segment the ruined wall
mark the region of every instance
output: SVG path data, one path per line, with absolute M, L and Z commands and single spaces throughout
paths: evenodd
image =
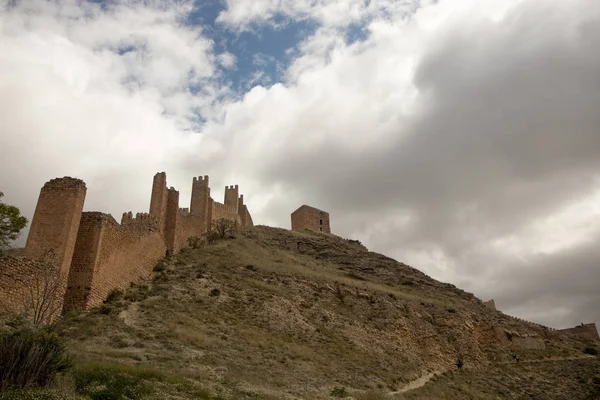
M 112 289 L 118 288 L 123 289 L 138 281 L 151 275 L 153 267 L 157 261 L 165 255 L 166 250 L 165 241 L 159 230 L 160 224 L 156 218 L 147 214 L 137 214 L 135 219 L 131 218 L 128 213 L 124 216 L 122 225 L 117 223 L 111 215 L 97 212 L 84 212 L 82 216 L 66 292 L 64 311 L 87 309 L 101 303 Z
M 71 261 L 86 193 L 85 183 L 81 180 L 69 177 L 63 177 L 50 180 L 44 184 L 40 192 L 24 251 L 24 256 L 31 259 L 44 259 L 58 266 L 64 273 L 68 271 Z
M 562 329 L 558 330 L 561 332 L 570 334 L 582 339 L 594 340 L 599 341 L 600 337 L 595 323 L 591 323 L 578 326 L 572 328 Z
M 495 302 L 494 299 L 490 299 L 489 301 L 485 302 L 483 302 L 484 305 L 493 310 L 496 310 Z
M 329 213 L 306 205 L 303 205 L 291 214 L 291 222 L 292 230 L 301 230 L 306 229 L 317 232 L 331 233 L 329 217 Z

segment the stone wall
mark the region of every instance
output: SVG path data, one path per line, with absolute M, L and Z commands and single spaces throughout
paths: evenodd
M 36 271 L 35 266 L 50 264 L 65 276 L 60 295 L 64 311 L 87 309 L 101 303 L 112 289 L 122 289 L 150 275 L 156 262 L 167 254 L 175 253 L 186 247 L 189 236 L 200 236 L 206 232 L 213 219 L 225 218 L 236 221 L 243 226 L 253 225 L 251 216 L 243 202 L 243 196 L 238 197 L 239 189 L 237 185 L 226 187 L 224 205 L 211 199 L 208 176 L 194 178 L 192 184 L 192 196 L 189 209 L 179 207 L 179 192 L 172 187 L 167 188 L 167 178 L 165 172 L 158 172 L 153 179 L 149 213 L 123 213 L 120 225 L 111 215 L 98 212 L 82 212 L 86 191 L 85 183 L 78 179 L 68 177 L 54 179 L 46 183 L 41 190 L 24 253 L 25 257 L 17 258 L 13 257 L 0 260 L 0 307 L 14 311 L 20 295 L 29 288 Z
M 212 222 L 220 219 L 225 219 L 229 220 L 236 221 L 241 224 L 241 219 L 238 213 L 238 210 L 232 206 L 219 203 L 212 201 L 212 212 L 211 214 L 212 218 Z
M 0 314 L 19 314 L 32 310 L 32 300 L 39 300 L 43 295 L 52 302 L 51 306 L 55 310 L 47 317 L 52 320 L 59 316 L 62 308 L 63 296 L 66 286 L 66 276 L 62 274 L 56 265 L 19 256 L 15 257 L 0 258 Z M 49 290 L 44 291 L 46 286 Z
M 497 310 L 496 308 L 494 299 L 490 299 L 489 301 L 485 302 L 483 302 L 484 305 L 493 310 Z
M 580 325 L 572 328 L 562 329 L 558 330 L 561 332 L 570 334 L 575 336 L 579 338 L 590 340 L 600 341 L 600 337 L 595 323 L 589 323 L 582 326 Z
M 329 213 L 306 205 L 303 205 L 291 214 L 291 222 L 292 230 L 302 230 L 306 229 L 317 232 L 331 233 L 330 224 Z
M 168 252 L 173 253 L 186 246 L 188 237 L 202 235 L 207 229 L 212 218 L 224 218 L 238 221 L 244 225 L 253 222 L 245 204 L 240 208 L 237 198 L 238 185 L 227 188 L 225 199 L 231 204 L 235 193 L 235 204 L 224 205 L 211 200 L 207 176 L 193 180 L 191 210 L 179 208 L 179 192 L 172 188 L 166 189 L 166 173 L 161 172 L 154 175 L 149 214 L 139 213 L 134 218 L 131 212 L 124 213 L 119 225 L 111 215 L 95 212 L 82 212 L 86 189 L 83 181 L 69 177 L 50 180 L 42 188 L 24 254 L 30 258 L 22 258 L 18 262 L 13 258 L 0 263 L 0 286 L 5 304 L 10 304 L 25 287 L 26 277 L 32 275 L 32 270 L 21 265 L 35 265 L 34 259 L 46 259 L 50 257 L 68 276 L 64 305 L 64 311 L 85 309 L 101 303 L 112 289 L 123 288 L 150 275 L 154 264 Z
M 65 296 L 65 311 L 86 309 L 101 303 L 112 289 L 123 289 L 140 280 L 149 276 L 156 262 L 165 255 L 166 249 L 164 237 L 160 234 L 157 221 L 146 214 L 138 221 L 129 219 L 125 225 L 119 225 L 111 215 L 97 212 L 85 212 L 82 216 L 79 232 Z

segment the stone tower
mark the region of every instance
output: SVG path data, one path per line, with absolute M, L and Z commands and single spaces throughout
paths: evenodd
M 150 210 L 150 215 L 154 217 L 158 220 L 160 232 L 164 234 L 166 222 L 167 195 L 166 178 L 166 172 L 160 172 L 154 175 L 151 197 Z
M 68 273 L 72 259 L 87 189 L 85 183 L 79 179 L 66 177 L 49 180 L 41 189 L 24 250 L 24 256 L 34 259 L 49 261 L 60 268 L 61 272 Z
M 239 189 L 238 185 L 232 186 L 234 185 L 230 186 L 226 186 L 225 189 L 224 203 L 226 206 L 230 206 L 234 208 L 234 212 L 238 213 L 238 207 Z
M 306 229 L 317 232 L 331 233 L 330 226 L 329 213 L 307 205 L 303 205 L 291 214 L 291 220 L 292 230 L 302 230 Z
M 210 199 L 209 176 L 205 175 L 204 177 L 201 176 L 193 178 L 191 199 L 190 208 L 190 214 L 202 216 L 204 223 L 204 229 L 208 229 L 210 222 L 210 214 L 211 208 Z

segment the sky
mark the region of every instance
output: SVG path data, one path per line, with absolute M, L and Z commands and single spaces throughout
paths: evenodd
M 225 185 L 238 184 L 256 224 L 290 228 L 290 213 L 304 203 L 330 212 L 332 232 L 420 269 L 435 279 L 454 284 L 486 301 L 492 297 L 503 312 L 560 329 L 600 319 L 600 4 L 597 0 L 253 0 L 125 0 L 103 1 L 67 0 L 0 0 L 0 191 L 31 220 L 41 185 L 54 177 L 71 176 L 85 180 L 88 189 L 84 210 L 109 212 L 119 220 L 123 211 L 148 212 L 153 174 L 165 170 L 169 185 L 180 190 L 180 207 L 188 207 L 192 176 L 210 175 L 212 197 L 221 202 Z

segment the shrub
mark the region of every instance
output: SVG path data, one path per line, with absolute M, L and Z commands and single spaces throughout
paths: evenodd
M 335 387 L 331 390 L 330 395 L 330 396 L 335 397 L 344 398 L 350 396 L 345 388 L 346 387 Z
M 597 349 L 594 347 L 587 347 L 582 351 L 586 354 L 593 355 L 598 355 L 599 353 L 598 349 Z
M 44 386 L 50 383 L 57 373 L 64 371 L 72 366 L 72 362 L 66 354 L 64 340 L 54 333 L 47 330 L 28 327 L 24 327 L 4 333 L 0 336 L 0 391 L 12 388 L 23 388 L 33 386 Z
M 389 399 L 389 398 L 384 392 L 380 391 L 371 390 L 364 393 L 356 394 L 358 395 L 354 396 L 356 400 L 380 400 Z
M 140 285 L 135 285 L 129 288 L 125 294 L 124 299 L 132 302 L 136 302 L 145 300 L 149 296 L 150 288 L 146 285 L 142 284 Z
M 217 288 L 213 288 L 215 289 L 212 289 L 209 295 L 213 297 L 221 295 L 220 294 L 220 290 Z
M 206 232 L 205 236 L 206 240 L 207 243 L 211 244 L 218 240 L 220 237 L 218 233 L 218 232 L 212 230 L 207 232 Z
M 112 289 L 108 294 L 104 302 L 105 303 L 109 303 L 120 300 L 123 296 L 123 291 L 119 289 Z
M 154 265 L 153 272 L 161 272 L 165 271 L 166 267 L 164 262 L 163 260 L 159 260 L 155 266 Z
M 108 315 L 113 311 L 113 307 L 109 305 L 105 304 L 103 304 L 98 307 L 98 312 L 103 315 Z
M 143 399 L 154 391 L 146 380 L 155 378 L 155 373 L 146 372 L 142 370 L 137 371 L 132 368 L 116 366 L 90 364 L 77 367 L 74 372 L 75 384 L 77 393 L 89 396 L 93 400 Z
M 201 237 L 195 236 L 191 236 L 187 238 L 188 244 L 188 246 L 195 249 L 202 247 L 204 241 Z
M 228 236 L 231 237 L 237 232 L 239 225 L 238 221 L 233 221 L 222 218 L 213 222 L 211 231 L 217 232 L 219 238 L 223 239 Z

